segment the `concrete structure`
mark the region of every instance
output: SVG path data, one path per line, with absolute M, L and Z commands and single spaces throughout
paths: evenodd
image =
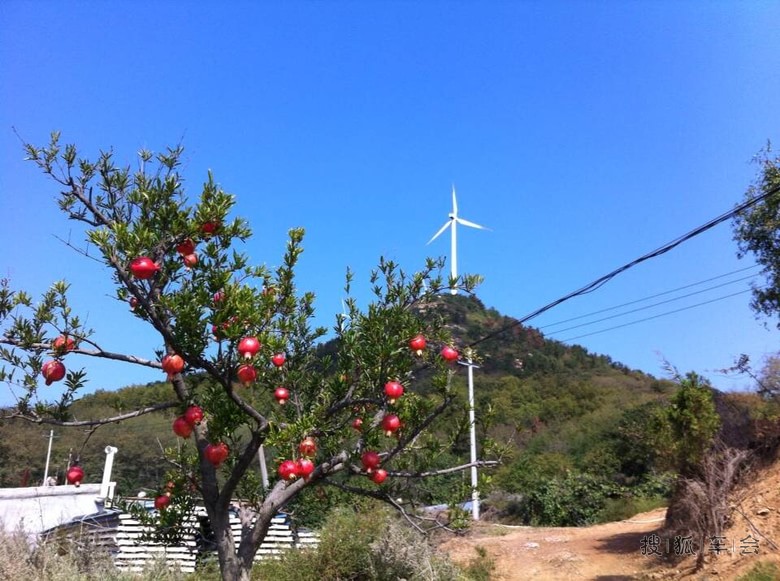
M 0 489 L 0 525 L 8 532 L 22 530 L 32 537 L 43 531 L 72 520 L 77 517 L 102 511 L 105 499 L 100 495 L 102 484 L 83 484 L 77 487 L 72 485 Z
M 108 445 L 105 449 L 106 457 L 101 484 L 91 484 L 13 488 L 0 489 L 0 525 L 7 532 L 23 531 L 33 538 L 43 531 L 68 522 L 82 516 L 102 511 L 106 504 L 110 505 L 114 496 L 115 484 L 111 479 L 114 455 L 119 451 L 114 447 Z M 48 473 L 48 456 L 46 473 Z

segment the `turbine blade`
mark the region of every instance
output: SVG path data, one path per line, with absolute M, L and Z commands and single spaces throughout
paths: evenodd
M 459 224 L 470 227 L 485 230 L 490 230 L 489 228 L 482 226 L 464 219 L 458 218 L 456 218 L 456 220 Z
M 429 244 L 439 236 L 449 227 L 452 222 L 451 220 L 448 220 L 437 232 L 428 242 L 427 244 Z
M 453 211 L 453 215 L 457 217 L 457 212 L 458 210 L 457 205 L 455 187 L 453 183 L 452 188 L 452 193 Z

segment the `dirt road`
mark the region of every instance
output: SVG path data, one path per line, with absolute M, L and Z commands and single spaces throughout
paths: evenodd
M 477 525 L 467 537 L 451 539 L 441 546 L 456 562 L 466 563 L 475 557 L 475 547 L 482 546 L 496 562 L 495 578 L 502 580 L 537 580 L 541 581 L 582 580 L 615 581 L 648 578 L 649 572 L 659 565 L 653 558 L 642 553 L 643 540 L 653 533 L 663 525 L 665 509 L 660 509 L 636 516 L 629 520 L 588 527 L 569 528 L 512 527 L 497 525 Z
M 718 581 L 735 580 L 759 564 L 775 563 L 780 570 L 780 460 L 767 469 L 757 470 L 746 479 L 748 484 L 732 495 L 734 511 L 723 537 L 712 537 L 724 540 L 722 548 L 713 552 L 714 545 L 708 548 L 703 569 L 695 570 L 696 556 L 690 555 L 673 567 L 648 554 L 648 539 L 663 526 L 665 508 L 637 515 L 627 520 L 588 527 L 566 528 L 509 527 L 495 524 L 476 524 L 465 537 L 451 538 L 440 546 L 457 562 L 465 564 L 475 558 L 475 547 L 482 546 L 496 563 L 494 579 L 502 581 L 566 581 L 571 580 L 612 581 L 647 580 Z

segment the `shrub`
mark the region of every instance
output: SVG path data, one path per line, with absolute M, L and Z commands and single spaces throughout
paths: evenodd
M 607 499 L 616 497 L 621 491 L 620 487 L 608 481 L 591 474 L 571 471 L 562 478 L 553 478 L 541 484 L 529 492 L 523 503 L 525 522 L 536 525 L 559 526 L 579 526 L 591 524 L 597 521 L 598 515 L 604 508 Z
M 474 581 L 490 581 L 493 577 L 493 573 L 496 566 L 495 561 L 487 552 L 485 548 L 478 545 L 475 549 L 477 555 L 467 566 L 464 572 L 467 578 Z
M 338 508 L 331 512 L 321 532 L 320 543 L 315 549 L 285 552 L 278 560 L 259 563 L 253 569 L 253 579 L 273 579 L 277 581 L 321 581 L 355 579 L 386 581 L 405 579 L 411 581 L 446 580 L 462 578 L 460 571 L 446 556 L 439 555 L 424 538 L 383 509 L 372 506 L 359 511 L 344 507 Z
M 667 505 L 668 501 L 665 497 L 646 497 L 627 496 L 616 498 L 609 498 L 605 500 L 604 506 L 600 512 L 596 515 L 595 522 L 601 523 L 625 520 L 630 518 L 637 514 L 650 511 Z

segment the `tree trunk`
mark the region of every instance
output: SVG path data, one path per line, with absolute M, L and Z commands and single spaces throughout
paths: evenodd
M 240 515 L 242 522 L 242 537 L 238 546 L 230 525 L 230 511 L 213 507 L 211 510 L 207 509 L 209 516 L 216 546 L 222 581 L 250 581 L 255 554 L 270 528 L 271 520 L 275 515 L 275 511 L 263 511 L 259 514 L 252 511 Z
M 216 546 L 220 570 L 223 581 L 249 581 L 251 574 L 251 560 L 248 568 L 239 558 L 235 549 L 235 542 L 230 525 L 230 515 L 229 511 L 219 512 L 215 510 L 208 510 Z
M 248 568 L 244 567 L 234 556 L 230 563 L 223 567 L 221 562 L 220 564 L 222 581 L 251 581 L 251 566 Z

